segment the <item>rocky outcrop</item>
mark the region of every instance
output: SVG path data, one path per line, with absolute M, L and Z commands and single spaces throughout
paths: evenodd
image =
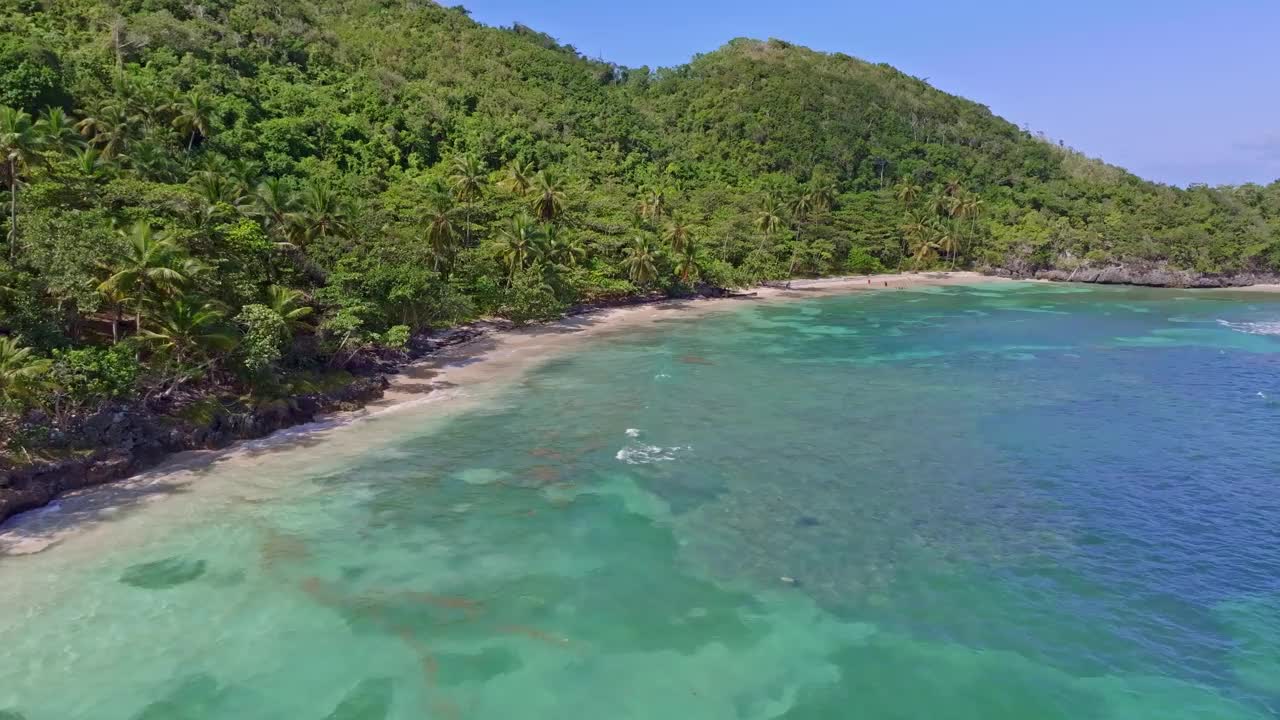
M 237 441 L 263 437 L 284 428 L 310 422 L 327 413 L 358 408 L 382 396 L 388 384 L 384 376 L 359 378 L 337 390 L 300 396 L 254 409 L 226 409 L 214 413 L 207 422 L 187 422 L 152 412 L 140 404 L 108 406 L 58 431 L 52 450 L 64 452 L 68 458 L 9 469 L 0 476 L 0 520 L 44 505 L 64 493 L 121 479 L 153 466 L 170 454 L 187 450 L 224 448 Z
M 988 273 L 1005 277 L 1065 282 L 1174 288 L 1225 288 L 1280 283 L 1280 275 L 1246 273 L 1226 275 L 1207 274 L 1169 268 L 1161 265 L 1124 265 L 1100 267 L 1081 267 L 1070 271 L 1056 268 L 1036 268 L 1025 266 L 995 268 Z

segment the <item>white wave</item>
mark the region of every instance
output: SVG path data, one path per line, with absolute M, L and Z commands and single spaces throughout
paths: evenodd
M 488 468 L 469 468 L 456 473 L 455 476 L 467 484 L 476 485 L 486 485 L 502 481 L 509 477 L 510 473 L 500 470 Z
M 1257 335 L 1280 335 L 1280 321 L 1242 322 L 1232 322 L 1219 319 L 1218 324 L 1236 331 L 1248 334 Z
M 677 459 L 680 454 L 692 450 L 690 446 L 661 447 L 651 445 L 633 444 L 619 450 L 615 456 L 617 460 L 633 465 L 673 461 Z
M 640 430 L 635 428 L 627 428 L 625 433 L 628 437 L 637 438 L 640 434 Z

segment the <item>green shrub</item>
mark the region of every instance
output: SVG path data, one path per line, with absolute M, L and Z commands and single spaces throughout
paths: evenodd
M 390 328 L 382 334 L 381 341 L 384 346 L 395 349 L 403 349 L 408 343 L 411 332 L 409 327 L 405 325 L 397 325 Z
M 589 266 L 578 266 L 560 274 L 559 280 L 567 288 L 562 297 L 571 301 L 584 301 L 588 302 L 620 298 L 636 292 L 636 287 L 629 280 L 612 276 L 612 269 L 605 263 L 596 261 Z
M 868 253 L 866 249 L 856 246 L 851 248 L 846 259 L 846 267 L 849 272 L 856 274 L 872 274 L 883 272 L 884 269 L 879 259 Z
M 763 248 L 759 248 L 749 253 L 741 265 L 740 270 L 746 278 L 755 281 L 785 279 L 788 275 L 787 267 L 769 251 Z
M 272 309 L 260 304 L 251 304 L 243 307 L 236 319 L 237 324 L 242 328 L 242 337 L 238 348 L 244 366 L 253 374 L 264 374 L 274 368 L 281 358 L 286 343 L 290 336 L 286 321 Z
M 712 286 L 727 289 L 745 287 L 751 284 L 746 274 L 726 261 L 716 259 L 707 261 L 700 268 L 702 281 Z
M 60 411 L 91 408 L 109 400 L 127 397 L 134 392 L 140 371 L 140 366 L 133 351 L 128 346 L 118 345 L 110 348 L 99 348 L 63 349 L 52 351 L 53 359 L 49 379 L 54 388 L 54 397 Z
M 551 287 L 546 283 L 540 270 L 532 268 L 515 276 L 511 285 L 505 292 L 500 314 L 519 325 L 535 321 L 543 321 L 558 318 L 566 306 L 557 299 Z

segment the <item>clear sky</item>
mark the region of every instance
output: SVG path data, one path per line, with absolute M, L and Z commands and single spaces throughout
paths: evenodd
M 824 51 L 838 51 L 874 62 L 887 62 L 942 89 L 984 103 L 1000 116 L 1151 179 L 1174 184 L 1268 182 L 1280 178 L 1280 0 L 980 0 L 968 3 L 938 0 L 883 1 L 861 0 L 647 0 L 638 3 L 601 0 L 462 0 L 477 21 L 502 26 L 518 21 L 576 47 L 580 52 L 629 66 L 680 64 L 735 37 L 776 37 Z

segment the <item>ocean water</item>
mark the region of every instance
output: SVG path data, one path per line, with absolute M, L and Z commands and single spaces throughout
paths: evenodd
M 297 442 L 187 471 L 191 484 L 156 476 L 105 509 L 82 510 L 85 527 L 41 553 L 0 558 L 0 717 L 33 720 L 316 719 L 704 718 L 1253 719 L 1280 715 L 1280 302 L 1263 296 L 1009 283 L 731 304 L 586 342 L 460 408 L 428 403 Z

